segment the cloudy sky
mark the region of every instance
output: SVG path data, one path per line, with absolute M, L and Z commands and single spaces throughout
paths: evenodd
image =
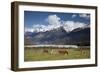
M 84 27 L 88 25 L 90 25 L 90 14 L 82 13 L 67 13 L 53 12 L 44 12 L 30 11 L 24 11 L 24 21 L 25 33 L 26 31 L 35 32 L 33 31 L 42 32 L 47 31 L 61 27 L 61 26 L 64 27 L 65 30 L 68 31 L 72 31 L 72 30 L 80 27 Z

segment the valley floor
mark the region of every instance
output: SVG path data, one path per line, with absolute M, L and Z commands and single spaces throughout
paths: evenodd
M 90 58 L 90 48 L 81 48 L 83 49 L 79 48 L 67 48 L 63 47 L 65 48 L 51 47 L 25 47 L 24 54 L 24 61 L 40 61 L 55 60 L 62 60 L 77 59 L 85 59 Z

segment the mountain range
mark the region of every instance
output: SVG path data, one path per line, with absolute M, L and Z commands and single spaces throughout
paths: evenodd
M 51 30 L 43 32 L 25 32 L 24 35 L 24 44 L 27 45 L 53 45 L 51 44 L 58 45 L 85 45 L 83 46 L 87 45 L 90 45 L 90 27 L 81 28 L 77 28 L 69 32 L 68 32 L 62 27 L 61 27 Z

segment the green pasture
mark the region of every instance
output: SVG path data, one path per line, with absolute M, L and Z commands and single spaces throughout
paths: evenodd
M 24 52 L 24 61 L 40 61 L 53 60 L 63 60 L 76 59 L 85 59 L 90 58 L 90 49 L 88 48 L 83 48 L 81 51 L 80 48 L 63 48 L 61 49 L 66 49 L 68 52 L 68 54 L 64 53 L 66 54 L 59 54 L 61 53 L 53 54 L 50 53 L 52 49 L 53 50 L 57 51 L 60 50 L 56 47 L 34 47 L 28 48 L 30 47 L 25 47 Z M 42 51 L 45 49 L 49 50 L 48 51 L 48 53 Z

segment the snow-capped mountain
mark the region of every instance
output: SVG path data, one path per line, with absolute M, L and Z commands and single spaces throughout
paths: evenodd
M 63 45 L 68 45 L 73 44 L 78 45 L 76 44 L 82 43 L 84 45 L 89 45 L 90 41 L 90 27 L 88 26 L 78 28 L 74 29 L 71 31 L 66 31 L 66 29 L 65 28 L 61 26 L 61 27 L 53 29 L 48 31 L 40 32 L 25 32 L 24 36 L 25 44 L 26 45 L 33 45 L 38 44 L 36 45 L 43 44 L 48 44 Z

